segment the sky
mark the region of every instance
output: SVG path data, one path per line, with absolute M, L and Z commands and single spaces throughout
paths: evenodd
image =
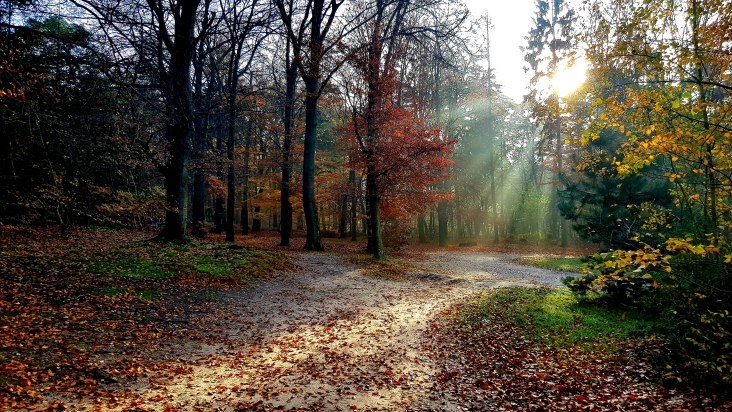
M 533 19 L 536 8 L 534 0 L 463 0 L 475 18 L 482 16 L 488 11 L 493 26 L 490 32 L 491 50 L 491 65 L 495 72 L 497 82 L 503 86 L 503 93 L 517 102 L 521 102 L 529 84 L 530 75 L 523 70 L 525 64 L 520 47 L 528 44 L 525 39 L 534 24 Z M 562 97 L 577 86 L 585 78 L 586 62 L 582 62 L 581 67 L 576 70 L 559 73 L 557 89 Z M 582 2 L 578 0 L 564 0 L 577 10 Z
M 529 76 L 523 71 L 524 64 L 523 55 L 519 47 L 526 45 L 525 37 L 532 28 L 535 9 L 534 0 L 495 0 L 491 1 L 481 0 L 463 0 L 475 17 L 481 17 L 488 9 L 493 27 L 490 32 L 491 48 L 491 65 L 494 69 L 497 81 L 503 86 L 503 93 L 517 102 L 521 102 L 528 86 Z

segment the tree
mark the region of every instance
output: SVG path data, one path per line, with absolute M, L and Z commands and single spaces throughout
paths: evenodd
M 554 0 L 550 1 L 536 0 L 537 9 L 534 21 L 535 26 L 526 38 L 528 42 L 527 47 L 523 49 L 525 54 L 524 58 L 533 74 L 531 80 L 533 88 L 524 100 L 533 104 L 533 117 L 536 122 L 543 123 L 545 138 L 554 144 L 554 172 L 558 176 L 564 173 L 563 152 L 562 121 L 559 115 L 560 109 L 559 97 L 553 86 L 547 81 L 555 77 L 559 71 L 562 60 L 571 58 L 573 54 L 572 32 L 573 28 L 574 12 L 563 0 Z M 561 245 L 566 247 L 568 231 L 566 223 L 560 221 L 557 206 L 557 199 L 556 190 L 560 187 L 557 179 L 551 202 L 552 217 L 553 219 L 552 230 L 554 234 L 561 234 Z
M 396 106 L 397 90 L 393 68 L 384 68 L 379 74 L 377 79 L 369 72 L 375 68 L 372 57 L 360 62 L 360 73 L 365 84 L 363 94 L 371 95 L 366 100 L 371 100 L 378 104 L 353 109 L 353 117 L 343 132 L 349 158 L 348 167 L 359 170 L 365 170 L 369 220 L 369 251 L 377 260 L 384 257 L 381 214 L 403 219 L 424 213 L 424 205 L 433 203 L 448 194 L 429 189 L 448 177 L 452 142 L 441 138 L 441 130 L 430 125 L 429 121 L 419 116 L 419 107 Z
M 109 52 L 109 65 L 105 71 L 112 81 L 124 84 L 132 89 L 153 87 L 159 90 L 159 99 L 163 102 L 165 116 L 168 120 L 165 129 L 165 138 L 170 145 L 166 162 L 156 162 L 156 166 L 166 179 L 164 184 L 167 203 L 165 225 L 159 236 L 171 240 L 185 240 L 187 236 L 187 217 L 189 198 L 189 163 L 193 138 L 192 84 L 190 70 L 197 43 L 204 37 L 213 20 L 211 15 L 200 16 L 201 0 L 180 0 L 166 3 L 153 0 L 109 3 L 92 0 L 72 0 L 72 4 L 93 18 Z M 143 78 L 135 76 L 127 71 L 131 62 L 149 75 Z M 196 33 L 198 17 L 204 20 Z M 148 11 L 141 15 L 140 10 Z
M 45 223 L 55 221 L 59 224 L 62 237 L 66 236 L 69 226 L 74 223 L 129 225 L 145 207 L 142 203 L 137 211 L 126 209 L 121 200 L 123 192 L 131 199 L 138 193 L 130 193 L 127 182 L 133 171 L 133 153 L 124 134 L 127 96 L 112 88 L 109 82 L 96 67 L 105 63 L 92 51 L 95 46 L 92 35 L 83 26 L 71 24 L 59 17 L 52 17 L 43 21 L 29 20 L 26 26 L 2 33 L 2 81 L 8 88 L 2 92 L 2 125 L 5 137 L 0 170 L 0 210 L 7 220 L 28 223 Z M 116 212 L 123 210 L 129 213 L 126 219 Z
M 281 208 L 281 239 L 280 246 L 289 246 L 292 233 L 292 204 L 290 200 L 291 193 L 292 155 L 293 133 L 293 117 L 295 110 L 295 98 L 297 83 L 298 66 L 295 60 L 302 52 L 302 44 L 298 42 L 293 42 L 288 33 L 283 33 L 286 40 L 284 65 L 285 63 L 285 92 L 283 108 L 283 116 L 284 134 L 282 147 L 281 172 L 280 198 Z M 293 2 L 289 1 L 286 11 L 288 18 L 292 20 L 293 8 Z
M 338 33 L 336 25 L 339 10 L 344 0 L 331 0 L 326 4 L 326 0 L 307 0 L 302 8 L 299 24 L 295 21 L 292 11 L 292 6 L 286 7 L 285 0 L 274 0 L 295 53 L 292 57 L 304 82 L 306 91 L 305 102 L 306 115 L 303 168 L 303 203 L 307 228 L 306 250 L 324 251 L 320 231 L 320 225 L 315 197 L 315 146 L 317 138 L 317 117 L 318 101 L 339 65 L 332 66 L 327 69 L 323 68 L 323 61 L 334 49 L 343 36 L 343 32 Z M 328 38 L 332 31 L 336 31 L 333 39 Z
M 227 153 L 228 167 L 226 235 L 226 241 L 234 242 L 235 186 L 235 172 L 234 159 L 238 97 L 240 93 L 239 81 L 243 73 L 249 71 L 261 43 L 268 34 L 267 30 L 270 18 L 268 9 L 260 7 L 257 0 L 250 1 L 236 1 L 230 5 L 220 4 L 224 14 L 222 18 L 226 31 L 228 50 L 226 61 L 225 77 L 227 109 Z M 244 204 L 242 208 L 248 208 L 247 195 L 248 164 L 245 164 Z M 241 225 L 246 226 L 248 222 L 246 216 Z M 249 93 L 253 92 L 250 81 Z M 248 139 L 252 133 L 247 133 Z
M 675 208 L 667 210 L 663 204 L 653 205 L 645 216 L 650 219 L 669 212 L 666 233 L 688 236 L 717 244 L 726 237 L 723 229 L 730 226 L 730 170 L 729 157 L 730 117 L 727 108 L 732 97 L 729 84 L 730 62 L 725 55 L 729 48 L 724 39 L 732 24 L 722 5 L 714 1 L 693 1 L 684 5 L 674 5 L 657 2 L 649 3 L 650 9 L 662 12 L 666 17 L 655 22 L 648 22 L 643 19 L 643 11 L 634 9 L 624 1 L 606 10 L 597 5 L 593 8 L 595 15 L 585 37 L 589 44 L 588 55 L 596 65 L 595 70 L 599 75 L 620 80 L 589 90 L 588 100 L 594 100 L 586 144 L 610 131 L 621 134 L 625 140 L 619 149 L 615 175 L 622 179 L 630 179 L 639 174 L 665 179 L 675 200 Z M 609 37 L 598 36 L 599 31 L 611 33 Z M 618 14 L 628 17 L 620 21 Z

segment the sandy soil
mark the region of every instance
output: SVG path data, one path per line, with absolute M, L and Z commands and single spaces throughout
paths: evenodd
M 420 350 L 428 319 L 455 299 L 476 292 L 502 286 L 560 285 L 559 279 L 567 274 L 510 263 L 514 255 L 429 252 L 413 263 L 422 269 L 410 273 L 411 281 L 388 281 L 365 276 L 361 270 L 331 254 L 297 254 L 297 262 L 304 270 L 256 284 L 253 289 L 224 292 L 190 312 L 191 320 L 182 323 L 177 335 L 198 338 L 168 349 L 171 365 L 179 364 L 183 373 L 152 373 L 129 389 L 140 399 L 140 408 L 161 409 L 159 401 L 164 398 L 167 410 L 356 410 L 461 410 L 457 402 L 431 390 L 437 369 L 430 357 Z

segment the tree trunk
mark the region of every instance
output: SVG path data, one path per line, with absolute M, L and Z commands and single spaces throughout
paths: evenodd
M 373 167 L 369 165 L 366 179 L 367 193 L 369 208 L 369 237 L 368 241 L 367 252 L 372 253 L 374 258 L 379 259 L 383 259 L 384 255 L 380 217 L 380 209 L 379 205 L 380 201 L 378 194 L 378 188 L 375 176 L 374 177 L 375 171 Z
M 348 195 L 343 195 L 341 202 L 341 209 L 339 227 L 339 238 L 346 238 L 347 236 L 346 232 L 347 226 L 347 219 L 348 199 Z
M 249 232 L 248 227 L 248 206 L 247 202 L 243 199 L 243 204 L 241 209 L 240 212 L 240 225 L 242 229 L 242 235 L 246 236 Z
M 241 224 L 242 235 L 249 235 L 249 199 L 248 195 L 249 183 L 249 177 L 251 170 L 250 163 L 250 159 L 252 135 L 252 122 L 250 121 L 247 126 L 247 129 L 245 137 L 245 148 L 243 156 L 244 158 L 242 184 L 242 197 Z
M 259 217 L 259 213 L 261 212 L 261 208 L 259 206 L 255 206 L 254 211 L 254 212 L 256 216 L 252 221 L 252 232 L 259 232 L 261 229 L 261 220 Z M 263 188 L 260 187 L 257 191 L 257 194 L 260 195 L 263 193 Z
M 298 57 L 299 53 L 299 46 L 292 43 L 288 36 L 285 61 L 287 67 L 286 78 L 286 84 L 284 108 L 284 140 L 282 150 L 281 179 L 281 195 L 280 199 L 281 209 L 281 241 L 279 246 L 289 246 L 292 233 L 292 205 L 289 199 L 291 195 L 290 190 L 290 182 L 292 165 L 290 160 L 292 147 L 292 127 L 297 79 L 297 67 L 296 62 L 292 61 L 290 53 L 291 45 L 296 48 L 293 54 Z
M 355 186 L 355 171 L 351 170 L 349 173 L 349 185 L 351 189 L 351 221 L 350 225 L 351 239 L 353 241 L 357 241 L 357 208 L 358 198 L 356 194 L 357 192 Z
M 225 201 L 224 197 L 217 193 L 215 200 L 214 209 L 214 233 L 219 234 L 223 233 L 224 229 L 224 209 Z M 224 178 L 223 173 L 223 165 L 221 159 L 223 155 L 223 145 L 221 135 L 221 130 L 219 130 L 218 138 L 216 140 L 217 166 L 217 177 L 222 183 Z
M 444 201 L 439 202 L 437 207 L 438 217 L 438 239 L 440 247 L 447 247 L 447 227 L 448 223 L 447 208 L 447 203 L 448 202 Z
M 290 194 L 290 173 L 291 167 L 289 164 L 282 167 L 281 198 L 281 243 L 277 246 L 289 246 L 292 233 L 293 220 L 292 219 L 292 205 L 289 200 Z M 285 162 L 289 163 L 289 156 Z
M 319 83 L 318 78 L 310 77 L 305 79 L 307 95 L 305 104 L 306 108 L 306 120 L 303 162 L 303 203 L 306 225 L 306 241 L 305 250 L 323 251 L 324 249 L 322 242 L 317 207 L 315 199 L 315 185 L 314 181 L 315 173 L 315 146 L 317 135 L 317 94 L 319 91 Z
M 225 242 L 234 242 L 234 226 L 235 204 L 235 174 L 234 157 L 235 135 L 236 110 L 235 103 L 235 90 L 229 95 L 229 109 L 228 128 L 227 151 L 228 169 L 227 190 L 226 235 Z M 229 86 L 234 88 L 237 86 Z
M 207 144 L 206 139 L 206 132 L 207 122 L 199 113 L 205 112 L 204 104 L 205 100 L 203 94 L 204 62 L 206 58 L 203 47 L 204 43 L 200 41 L 194 62 L 193 60 L 194 72 L 194 102 L 196 114 L 194 119 L 195 151 L 194 155 L 196 159 L 200 159 L 204 152 Z M 205 179 L 202 165 L 199 163 L 195 168 L 193 184 L 192 217 L 192 231 L 194 236 L 202 237 L 206 234 L 203 228 L 203 222 L 205 221 L 204 208 L 204 199 Z
M 427 226 L 425 216 L 421 215 L 417 218 L 418 234 L 419 238 L 418 242 L 422 244 L 427 243 L 428 243 L 427 234 Z
M 198 0 L 182 0 L 178 2 L 178 13 L 175 17 L 175 34 L 170 57 L 169 74 L 170 96 L 172 100 L 172 113 L 169 134 L 171 141 L 170 153 L 165 175 L 165 184 L 167 205 L 165 225 L 159 237 L 171 240 L 187 241 L 188 187 L 190 183 L 188 169 L 191 148 L 192 126 L 191 94 L 192 88 L 190 71 L 194 50 L 194 29 L 196 21 L 196 10 L 199 4 Z

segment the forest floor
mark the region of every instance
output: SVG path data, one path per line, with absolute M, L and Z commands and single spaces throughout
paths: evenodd
M 216 236 L 191 248 L 164 249 L 145 240 L 151 233 L 86 231 L 62 241 L 49 231 L 0 227 L 0 410 L 209 411 L 288 410 L 338 411 L 343 410 L 431 411 L 490 410 L 693 410 L 690 397 L 657 387 L 658 377 L 645 359 L 665 350 L 659 339 L 640 339 L 626 342 L 622 350 L 588 352 L 578 347 L 558 349 L 536 345 L 520 329 L 498 318 L 468 330 L 455 319 L 476 294 L 508 286 L 529 287 L 558 286 L 565 273 L 515 264 L 517 258 L 538 255 L 583 255 L 585 248 L 567 249 L 509 245 L 462 248 L 411 247 L 394 254 L 394 260 L 377 264 L 360 253 L 364 245 L 340 240 L 327 240 L 325 253 L 303 253 L 301 239 L 294 239 L 291 248 L 277 249 L 274 233 L 236 239 L 245 249 L 226 247 Z M 148 277 L 123 276 L 100 265 L 109 255 L 122 256 L 131 274 L 142 270 Z M 221 275 L 232 271 L 257 275 L 253 277 Z M 206 253 L 189 258 L 193 248 Z M 276 277 L 266 276 L 270 269 L 278 270 Z

